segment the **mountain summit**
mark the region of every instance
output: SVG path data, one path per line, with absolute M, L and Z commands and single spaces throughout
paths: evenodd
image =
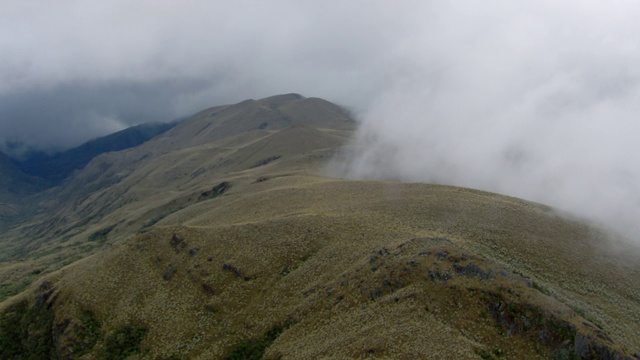
M 565 217 L 546 206 L 496 194 L 449 186 L 329 178 L 326 164 L 349 141 L 356 124 L 345 109 L 321 99 L 288 94 L 205 109 L 155 138 L 130 149 L 102 154 L 59 186 L 40 194 L 34 215 L 1 234 L 0 247 L 0 358 L 131 359 L 179 359 L 434 358 L 486 359 L 511 358 L 544 359 L 640 358 L 640 336 L 637 325 L 640 318 L 640 249 L 593 226 Z

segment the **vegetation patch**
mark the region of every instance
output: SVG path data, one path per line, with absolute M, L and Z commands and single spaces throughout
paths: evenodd
M 281 276 L 285 276 L 287 275 L 298 268 L 308 260 L 311 256 L 311 254 L 308 254 L 303 256 L 300 260 L 294 263 L 289 263 L 284 266 L 280 269 L 279 274 Z
M 553 352 L 552 357 L 555 360 L 578 360 L 582 359 L 575 353 L 574 349 L 569 347 L 564 347 L 566 348 L 560 348 Z
M 99 241 L 100 242 L 105 242 L 107 239 L 107 235 L 115 228 L 116 224 L 110 226 L 97 231 L 93 233 L 88 237 L 88 241 L 93 242 Z
M 286 327 L 281 325 L 275 325 L 265 334 L 259 338 L 255 338 L 245 339 L 233 346 L 232 348 L 225 358 L 227 360 L 258 360 L 263 358 L 266 350 L 280 335 L 284 331 Z
M 35 306 L 29 306 L 28 300 L 23 300 L 7 308 L 5 312 L 0 315 L 0 359 L 53 359 L 57 358 L 55 353 L 53 337 L 53 326 L 54 314 L 53 309 L 43 303 Z
M 185 207 L 179 207 L 167 209 L 161 212 L 157 215 L 150 219 L 142 225 L 139 231 L 140 233 L 144 232 L 149 228 L 153 226 L 160 221 L 166 217 L 184 208 Z
M 249 168 L 254 168 L 266 165 L 272 162 L 281 158 L 281 155 L 274 155 L 276 156 L 271 156 L 267 158 L 261 160 L 256 163 L 252 166 Z
M 552 296 L 552 294 L 550 290 L 546 287 L 534 281 L 531 282 L 531 287 L 547 296 Z
M 498 357 L 502 356 L 503 353 L 501 349 L 497 349 L 492 353 L 489 352 L 483 349 L 481 349 L 476 351 L 476 353 L 481 359 L 486 360 L 494 360 L 498 359 Z
M 573 347 L 576 336 L 576 327 L 570 323 L 556 318 L 547 314 L 542 310 L 529 304 L 519 303 L 509 301 L 494 293 L 488 293 L 489 297 L 488 303 L 490 311 L 499 328 L 500 333 L 506 336 L 518 335 L 524 337 L 529 338 L 546 347 L 552 351 L 552 357 L 560 359 L 573 359 L 575 354 Z
M 96 343 L 102 339 L 104 334 L 101 329 L 102 323 L 91 310 L 83 310 L 79 317 L 80 325 L 76 330 L 76 334 L 78 341 L 74 347 L 74 354 L 83 355 L 92 349 L 96 344 Z
M 202 192 L 198 198 L 198 202 L 215 198 L 221 195 L 227 191 L 231 186 L 229 182 L 223 182 L 215 186 L 210 190 L 208 191 Z
M 8 281 L 0 284 L 0 302 L 1 302 L 10 297 L 18 294 L 24 290 L 28 286 L 37 278 L 37 274 L 30 274 L 24 277 L 20 281 L 12 282 Z
M 138 325 L 127 325 L 115 331 L 107 337 L 102 356 L 105 359 L 112 359 L 116 360 L 125 359 L 131 355 L 136 354 L 140 352 L 140 344 L 144 339 L 148 331 L 146 327 Z

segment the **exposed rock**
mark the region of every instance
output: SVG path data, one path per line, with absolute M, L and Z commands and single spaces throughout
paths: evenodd
M 197 202 L 198 202 L 215 198 L 221 195 L 227 191 L 231 186 L 229 182 L 223 182 L 213 187 L 211 190 L 207 191 L 201 193 L 197 200 Z
M 254 168 L 258 167 L 263 166 L 281 158 L 281 155 L 274 155 L 276 156 L 271 156 L 261 160 L 256 163 L 252 166 L 249 168 Z
M 494 278 L 495 276 L 489 272 L 484 271 L 478 266 L 474 264 L 468 264 L 464 266 L 457 264 L 453 264 L 454 270 L 459 274 L 469 276 L 474 276 L 478 277 L 483 280 L 486 280 L 490 278 Z
M 177 234 L 173 234 L 170 244 L 175 249 L 176 253 L 180 253 L 182 249 L 186 248 L 187 246 L 187 241 L 180 238 Z
M 574 342 L 574 352 L 582 359 L 595 359 L 618 360 L 631 360 L 635 357 L 638 358 L 637 353 L 634 357 L 623 354 L 618 350 L 613 349 L 610 341 L 601 338 L 600 340 L 594 338 L 590 336 L 586 336 L 582 334 L 576 334 Z
M 236 267 L 232 265 L 226 263 L 224 264 L 223 265 L 223 270 L 233 273 L 235 277 L 244 279 L 246 281 L 251 280 L 251 277 L 245 275 Z
M 169 280 L 174 276 L 177 271 L 176 267 L 174 265 L 170 264 L 166 269 L 163 274 L 163 279 L 168 281 Z
M 35 303 L 37 307 L 42 307 L 49 299 L 53 293 L 54 291 L 53 286 L 49 280 L 46 280 L 42 282 L 42 283 L 38 288 L 37 292 L 38 294 L 35 299 Z

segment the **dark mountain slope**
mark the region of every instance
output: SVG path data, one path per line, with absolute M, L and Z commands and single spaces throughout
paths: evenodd
M 0 152 L 0 199 L 2 199 L 16 191 L 18 189 L 13 189 L 13 186 L 20 181 L 19 180 L 25 176 L 11 161 L 4 153 Z
M 30 156 L 26 159 L 17 163 L 21 170 L 28 174 L 46 179 L 57 183 L 63 180 L 67 177 L 74 171 L 84 168 L 92 159 L 101 154 L 131 148 L 137 146 L 166 131 L 173 127 L 175 123 L 150 123 L 130 127 L 112 134 L 89 141 L 75 148 L 54 155 L 50 155 L 43 153 L 37 153 Z
M 32 194 L 43 189 L 46 185 L 45 181 L 23 173 L 18 167 L 14 165 L 10 158 L 0 151 L 0 202 L 19 202 L 21 198 Z
M 0 191 L 10 191 L 19 194 L 23 194 L 30 191 L 28 185 L 34 182 L 32 177 L 22 172 L 11 160 L 8 156 L 1 152 L 0 153 Z
M 25 219 L 29 214 L 31 209 L 35 203 L 33 195 L 43 190 L 48 186 L 47 182 L 42 179 L 30 176 L 24 173 L 14 165 L 10 158 L 0 151 L 0 235 L 6 231 L 10 226 Z

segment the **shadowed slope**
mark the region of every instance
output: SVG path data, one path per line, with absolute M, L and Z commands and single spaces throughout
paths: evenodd
M 10 226 L 24 220 L 31 212 L 30 207 L 34 205 L 35 200 L 31 196 L 47 187 L 47 182 L 41 179 L 27 175 L 14 165 L 12 162 L 4 153 L 0 152 L 0 234 L 4 233 Z
M 45 181 L 28 175 L 24 173 L 16 166 L 12 162 L 4 153 L 0 152 L 0 201 L 14 201 L 25 195 L 32 194 L 41 189 L 46 185 Z
M 74 171 L 84 168 L 92 159 L 101 154 L 131 148 L 137 146 L 166 131 L 175 125 L 174 123 L 148 123 L 130 127 L 112 134 L 89 141 L 75 148 L 53 155 L 43 154 L 35 154 L 18 163 L 22 170 L 26 173 L 57 183 L 65 179 Z

